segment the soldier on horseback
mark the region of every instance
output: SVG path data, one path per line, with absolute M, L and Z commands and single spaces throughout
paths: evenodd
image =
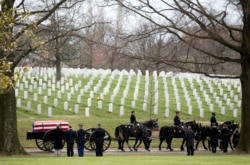
M 212 112 L 212 117 L 210 119 L 210 125 L 211 127 L 214 123 L 217 127 L 218 125 L 215 115 L 216 117 L 215 112 Z
M 132 124 L 137 123 L 136 118 L 134 112 L 135 111 L 131 111 L 130 119 L 130 123 L 134 123 Z
M 135 113 L 132 109 L 130 117 L 130 122 L 134 127 L 134 128 L 138 127 L 139 129 L 140 124 L 136 121 L 136 117 L 134 113 Z
M 179 111 L 176 111 L 176 114 L 174 118 L 174 124 L 175 126 L 179 126 L 179 127 L 183 125 L 183 121 L 182 123 L 179 116 Z

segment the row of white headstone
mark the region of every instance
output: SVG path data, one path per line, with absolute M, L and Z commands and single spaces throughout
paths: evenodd
M 67 100 L 64 101 L 64 110 L 68 110 L 68 102 L 71 101 L 71 96 L 80 89 L 80 93 L 77 97 L 77 103 L 74 108 L 75 113 L 79 113 L 79 105 L 81 102 L 81 97 L 88 92 L 90 93 L 87 102 L 87 106 L 85 110 L 85 115 L 88 116 L 91 105 L 91 101 L 96 93 L 99 93 L 100 88 L 103 86 L 103 80 L 107 77 L 109 78 L 106 86 L 105 86 L 100 94 L 98 104 L 98 109 L 102 109 L 102 101 L 107 94 L 111 92 L 111 86 L 117 74 L 119 77 L 110 97 L 109 112 L 113 112 L 113 104 L 116 97 L 120 90 L 121 84 L 125 76 L 127 76 L 127 80 L 125 88 L 123 91 L 123 96 L 120 102 L 120 115 L 124 115 L 124 105 L 130 89 L 132 76 L 136 76 L 136 82 L 133 93 L 133 99 L 131 103 L 131 107 L 133 110 L 136 106 L 136 102 L 139 94 L 139 87 L 142 75 L 139 71 L 137 75 L 133 72 L 117 71 L 112 72 L 108 70 L 107 71 L 103 70 L 99 71 L 86 69 L 74 71 L 67 71 L 61 81 L 57 82 L 53 78 L 54 71 L 43 67 L 40 72 L 38 68 L 34 73 L 32 68 L 28 73 L 24 72 L 23 80 L 16 83 L 19 90 L 24 91 L 24 99 L 28 100 L 28 92 L 32 93 L 38 88 L 38 92 L 34 94 L 34 101 L 37 101 L 38 95 L 44 94 L 43 104 L 48 104 L 48 99 L 52 94 L 52 92 L 57 91 L 57 98 L 54 98 L 54 107 L 57 107 L 59 99 L 62 99 L 62 93 L 67 93 Z M 220 96 L 224 96 L 224 100 L 226 100 L 228 105 L 230 105 L 230 109 L 234 111 L 234 117 L 237 117 L 237 109 L 234 109 L 234 105 L 231 103 L 231 99 L 228 99 L 222 88 L 223 84 L 230 92 L 230 98 L 234 97 L 234 101 L 238 103 L 238 107 L 240 107 L 240 97 L 233 92 L 230 82 L 226 81 L 219 82 L 218 80 L 214 81 L 206 78 L 202 78 L 197 75 L 193 77 L 186 74 L 170 74 L 161 72 L 160 75 L 162 78 L 164 86 L 165 103 L 165 116 L 168 118 L 170 106 L 169 100 L 168 85 L 165 78 L 172 77 L 172 84 L 174 91 L 174 95 L 176 102 L 176 109 L 181 111 L 180 98 L 178 86 L 176 84 L 177 77 L 181 81 L 181 86 L 188 108 L 188 114 L 192 114 L 191 98 L 185 85 L 184 80 L 187 79 L 193 92 L 194 97 L 200 110 L 200 117 L 204 117 L 204 109 L 202 106 L 201 98 L 204 98 L 205 102 L 209 105 L 209 110 L 213 111 L 214 106 L 211 103 L 210 95 L 206 93 L 213 93 L 213 98 L 221 109 L 221 114 L 225 114 L 225 106 L 223 106 L 219 96 L 216 95 L 214 91 L 214 84 L 217 84 L 220 91 Z M 146 72 L 145 77 L 145 90 L 142 110 L 146 111 L 149 95 L 153 93 L 154 97 L 154 114 L 158 115 L 159 87 L 158 82 L 159 76 L 157 76 L 157 72 L 153 72 L 152 76 L 154 87 L 153 92 L 149 94 L 150 89 L 149 88 L 151 82 L 149 72 Z M 81 79 L 75 84 L 71 78 L 73 72 L 76 77 L 81 76 L 84 78 L 90 77 L 89 81 L 86 85 L 82 87 Z M 204 95 L 200 97 L 194 86 L 193 79 L 197 82 L 200 87 L 200 92 Z M 233 87 L 238 89 L 238 94 L 240 88 L 238 83 L 234 80 Z M 27 110 L 31 110 L 31 101 L 27 101 Z M 38 103 L 37 114 L 41 113 L 41 105 Z M 21 107 L 21 97 L 17 101 L 17 107 Z M 208 85 L 209 91 L 204 88 L 203 83 L 204 82 Z M 98 82 L 95 86 L 93 82 L 96 78 L 100 80 Z M 16 94 L 18 97 L 18 89 L 16 89 Z M 43 93 L 47 89 L 47 94 Z M 47 109 L 50 111 L 51 107 Z M 28 91 L 24 90 L 28 88 Z

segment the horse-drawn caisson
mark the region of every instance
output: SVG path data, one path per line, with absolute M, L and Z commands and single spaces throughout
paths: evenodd
M 63 131 L 65 135 L 68 130 L 69 130 L 69 123 L 66 121 L 36 121 L 32 123 L 32 130 L 27 132 L 27 138 L 28 140 L 35 139 L 37 147 L 42 150 L 45 151 L 52 151 L 53 149 L 54 144 L 52 131 L 57 128 L 56 127 L 58 124 Z M 85 141 L 85 149 L 90 150 L 95 150 L 95 145 L 94 140 L 92 135 L 96 128 L 90 128 L 86 130 Z M 108 149 L 111 143 L 111 138 L 109 133 L 105 130 L 104 146 L 103 149 L 104 151 Z M 63 145 L 65 144 L 65 140 L 64 138 Z
M 155 120 L 149 120 L 141 123 L 137 123 L 133 124 L 132 123 L 122 124 L 116 127 L 114 131 L 116 137 L 112 138 L 109 133 L 105 129 L 105 134 L 103 150 L 107 150 L 110 146 L 112 140 L 118 142 L 118 149 L 124 152 L 124 143 L 126 143 L 131 152 L 133 148 L 136 152 L 142 141 L 146 150 L 150 151 L 150 145 L 152 138 L 152 131 L 158 130 L 158 119 Z M 168 150 L 173 151 L 171 145 L 173 138 L 182 138 L 181 150 L 185 150 L 183 146 L 185 142 L 185 128 L 190 125 L 196 135 L 195 139 L 197 140 L 196 149 L 198 149 L 198 145 L 201 140 L 206 150 L 204 142 L 209 136 L 210 127 L 206 126 L 201 126 L 201 124 L 194 121 L 189 122 L 185 122 L 183 126 L 176 126 L 172 125 L 166 126 L 161 127 L 159 133 L 159 138 L 160 142 L 159 145 L 159 150 L 161 150 L 162 141 L 166 141 Z M 53 136 L 52 132 L 58 124 L 65 134 L 69 127 L 69 123 L 65 121 L 37 121 L 32 123 L 32 130 L 27 132 L 27 139 L 35 139 L 38 148 L 44 151 L 52 151 L 54 142 L 53 141 Z M 85 130 L 86 131 L 85 140 L 85 149 L 90 150 L 95 150 L 95 144 L 93 134 L 96 128 L 90 128 Z M 225 123 L 229 125 L 231 132 L 229 136 L 231 137 L 234 130 L 240 126 L 236 123 L 230 122 Z M 130 146 L 129 141 L 134 140 L 135 142 L 133 147 Z M 229 142 L 231 146 L 231 141 L 229 141 Z
M 118 126 L 116 130 L 116 137 L 112 138 L 109 133 L 105 130 L 104 144 L 103 149 L 104 151 L 108 149 L 110 146 L 112 140 L 118 141 L 119 146 L 121 146 L 122 144 L 122 148 L 121 148 L 124 152 L 123 145 L 123 143 L 126 141 L 129 146 L 128 140 L 136 140 L 136 144 L 139 140 L 139 144 L 136 146 L 139 146 L 142 141 L 143 141 L 147 150 L 149 149 L 149 147 L 151 140 L 151 130 L 159 129 L 158 128 L 158 120 L 150 120 L 145 122 L 136 124 L 126 124 Z M 42 150 L 45 151 L 52 151 L 54 146 L 53 135 L 52 131 L 59 125 L 63 131 L 65 135 L 68 130 L 69 130 L 69 123 L 65 121 L 36 121 L 32 123 L 32 130 L 27 132 L 27 138 L 28 140 L 35 139 L 37 147 Z M 85 146 L 84 144 L 85 149 L 90 150 L 95 150 L 95 144 L 93 136 L 96 128 L 90 128 L 85 130 L 86 131 L 85 140 Z M 65 140 L 64 139 L 63 144 L 64 145 L 65 144 Z M 136 147 L 133 148 L 136 150 Z

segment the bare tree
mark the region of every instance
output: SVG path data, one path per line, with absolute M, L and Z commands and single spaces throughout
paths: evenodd
M 250 36 L 249 26 L 250 20 L 250 5 L 248 0 L 226 0 L 219 4 L 218 1 L 181 0 L 156 0 L 152 1 L 138 0 L 133 1 L 125 0 L 114 0 L 125 8 L 155 25 L 157 30 L 159 29 L 163 30 L 168 34 L 173 36 L 178 39 L 178 42 L 185 45 L 202 54 L 206 60 L 199 62 L 190 57 L 190 52 L 186 52 L 185 58 L 176 58 L 176 60 L 172 59 L 171 61 L 163 59 L 156 59 L 162 63 L 172 65 L 180 68 L 186 71 L 197 72 L 196 67 L 191 68 L 186 64 L 194 64 L 197 66 L 207 65 L 214 66 L 227 63 L 237 65 L 241 67 L 241 72 L 237 75 L 227 76 L 230 78 L 239 78 L 241 82 L 242 90 L 241 132 L 240 144 L 237 151 L 242 151 L 248 153 L 250 152 L 250 133 L 247 128 L 250 124 L 250 103 L 248 99 L 250 96 L 250 62 L 250 44 L 249 40 Z M 232 53 L 225 52 L 221 54 L 216 51 L 211 51 L 211 47 L 202 46 L 202 44 L 197 44 L 206 42 L 215 43 L 219 45 L 223 45 L 225 48 L 230 49 Z M 230 11 L 234 11 L 234 15 L 238 15 L 240 20 L 237 24 L 233 24 L 230 20 L 232 16 Z M 212 76 L 203 70 L 199 71 L 199 72 L 211 77 Z M 219 8 L 215 8 L 214 4 L 221 7 Z M 220 77 L 219 75 L 214 77 Z
M 61 75 L 61 64 L 63 63 L 72 66 L 77 67 L 73 65 L 75 61 L 78 61 L 79 55 L 78 51 L 79 49 L 79 39 L 82 38 L 81 31 L 86 28 L 90 28 L 91 24 L 85 24 L 78 21 L 83 15 L 82 7 L 85 1 L 77 0 L 74 1 L 68 1 L 61 6 L 57 11 L 53 13 L 51 17 L 38 28 L 35 32 L 35 34 L 44 40 L 49 42 L 32 54 L 36 54 L 43 58 L 38 59 L 40 67 L 44 60 L 46 63 L 42 65 L 45 66 L 56 67 L 56 79 L 60 81 Z M 45 1 L 43 5 L 48 7 L 50 5 L 55 6 L 57 1 L 47 2 Z M 44 52 L 46 53 L 44 57 Z

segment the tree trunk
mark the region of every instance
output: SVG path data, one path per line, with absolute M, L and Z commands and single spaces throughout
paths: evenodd
M 61 54 L 59 41 L 60 40 L 56 39 L 56 46 L 55 44 L 56 50 L 55 54 L 56 62 L 55 60 L 56 70 L 56 81 L 60 81 L 61 79 Z
M 240 79 L 242 88 L 242 101 L 241 122 L 241 131 L 240 140 L 238 148 L 238 151 L 241 152 L 250 153 L 250 133 L 249 129 L 250 123 L 250 100 L 249 102 L 250 94 L 250 39 L 249 41 L 250 35 L 250 8 L 249 1 L 247 0 L 241 0 L 240 2 L 242 6 L 243 16 L 243 25 L 242 40 L 242 44 L 241 46 L 243 51 L 241 53 L 241 63 L 242 71 Z
M 242 92 L 242 102 L 241 121 L 241 131 L 240 142 L 238 147 L 238 151 L 241 152 L 243 152 L 250 153 L 250 133 L 249 129 L 250 123 L 250 100 L 249 102 L 250 94 L 250 61 L 248 53 L 247 55 L 242 55 L 243 58 L 247 58 L 242 60 L 242 72 L 240 80 L 241 80 Z
M 14 88 L 10 88 L 6 93 L 2 94 L 0 94 L 0 155 L 10 155 L 27 154 L 24 149 L 20 143 L 17 130 L 17 125 L 16 106 L 16 101 L 15 92 Z
M 56 57 L 56 62 L 55 60 L 56 68 L 56 80 L 59 81 L 61 80 L 61 59 L 59 54 L 57 54 Z

